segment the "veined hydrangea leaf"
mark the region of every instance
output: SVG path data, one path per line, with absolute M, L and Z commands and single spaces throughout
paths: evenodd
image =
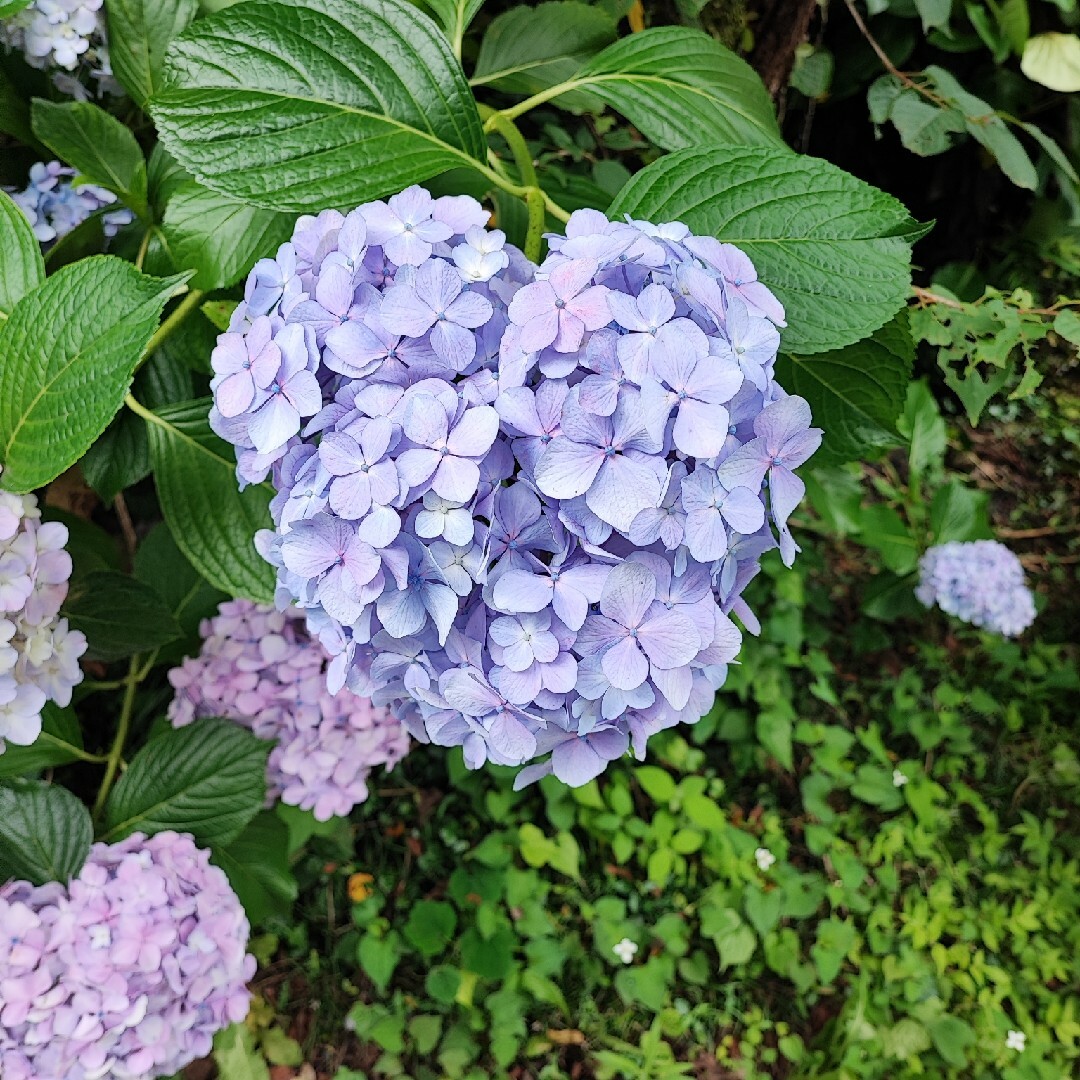
M 64 267 L 16 304 L 8 320 L 0 325 L 0 459 L 4 467 L 2 486 L 11 491 L 28 492 L 50 481 L 80 458 L 117 413 L 167 300 L 175 294 L 187 275 L 163 279 L 147 277 L 123 260 L 110 256 L 95 256 Z
M 422 0 L 423 4 L 433 13 L 449 39 L 456 56 L 460 57 L 462 40 L 465 32 L 481 9 L 484 0 Z
M 137 753 L 113 790 L 106 806 L 103 840 L 114 842 L 136 831 L 151 834 L 171 829 L 192 835 L 199 846 L 228 844 L 234 840 L 262 807 L 266 788 L 265 772 L 270 746 L 233 722 L 220 719 L 205 719 L 158 736 Z
M 168 202 L 162 227 L 172 257 L 177 266 L 196 270 L 191 286 L 206 291 L 231 286 L 247 273 L 259 257 L 273 254 L 279 244 L 288 239 L 295 221 L 294 216 L 252 206 L 190 181 L 178 189 Z
M 35 98 L 31 108 L 31 120 L 35 136 L 62 160 L 76 169 L 83 180 L 105 188 L 112 192 L 139 217 L 148 218 L 146 161 L 131 131 L 103 109 L 89 102 L 55 103 Z
M 290 868 L 288 848 L 288 827 L 272 810 L 257 815 L 229 846 L 216 848 L 212 860 L 225 871 L 251 922 L 258 925 L 272 915 L 287 916 L 298 893 L 297 882 Z
M 864 338 L 886 323 L 907 300 L 912 243 L 925 232 L 899 201 L 825 161 L 767 147 L 708 147 L 669 154 L 638 173 L 616 198 L 608 214 L 657 221 L 682 221 L 695 232 L 710 234 L 742 248 L 755 264 L 759 278 L 784 302 L 788 326 L 782 333 L 784 350 L 803 355 L 838 349 Z
M 771 100 L 762 81 L 747 63 L 702 31 L 683 27 L 658 27 L 628 36 L 605 48 L 561 87 L 552 87 L 551 99 L 575 91 L 587 91 L 624 115 L 648 140 L 670 151 L 712 143 L 783 146 Z
M 269 504 L 272 493 L 268 485 L 254 485 L 238 492 L 233 449 L 211 432 L 207 420 L 211 401 L 197 400 L 140 412 L 148 422 L 151 456 L 159 499 L 167 522 L 180 549 L 208 582 L 228 593 L 266 603 L 273 603 L 274 571 L 254 550 L 253 537 L 258 529 L 271 527 Z
M 109 0 L 106 10 L 109 32 L 109 58 L 116 78 L 138 104 L 143 105 L 160 84 L 161 67 L 167 44 L 192 22 L 199 10 L 198 0 Z
M 65 882 L 79 872 L 89 852 L 94 837 L 89 811 L 77 797 L 62 787 L 37 781 L 11 780 L 0 785 L 0 880 L 21 879 L 37 884 L 53 881 Z
M 455 166 L 483 164 L 487 148 L 474 99 L 445 37 L 428 17 L 402 0 L 252 0 L 222 14 L 198 21 L 169 48 L 165 68 L 166 87 L 149 104 L 163 142 L 179 163 L 209 187 L 255 205 L 286 211 L 313 211 L 332 206 L 348 207 L 391 193 Z
M 895 319 L 875 332 L 873 336 L 840 349 L 809 355 L 798 355 L 782 352 L 776 360 L 776 377 L 790 393 L 804 397 L 810 403 L 815 425 L 824 429 L 823 442 L 814 463 L 824 465 L 863 458 L 871 451 L 898 445 L 902 441 L 897 432 L 896 423 L 904 409 L 906 392 L 910 383 L 914 346 L 907 323 L 906 312 L 901 312 Z
M 572 78 L 593 55 L 617 39 L 616 21 L 600 7 L 574 0 L 554 0 L 532 7 L 515 7 L 495 18 L 485 32 L 470 85 L 486 85 L 507 93 L 530 95 Z M 604 101 L 578 90 L 560 96 L 563 107 L 602 110 Z
M 70 706 L 62 708 L 52 701 L 47 701 L 42 711 L 43 728 L 35 742 L 28 746 L 17 746 L 8 742 L 4 753 L 0 757 L 0 779 L 31 775 L 47 768 L 72 762 L 83 752 L 83 736 L 75 712 Z
M 0 192 L 0 320 L 9 317 L 16 303 L 45 280 L 45 269 L 39 243 L 24 213 L 6 193 Z

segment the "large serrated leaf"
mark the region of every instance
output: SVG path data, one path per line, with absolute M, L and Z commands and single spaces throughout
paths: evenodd
M 197 22 L 169 48 L 165 68 L 166 86 L 149 105 L 163 141 L 178 162 L 211 188 L 259 206 L 286 211 L 312 211 L 331 206 L 352 206 L 393 192 L 455 166 L 483 163 L 487 148 L 475 102 L 444 35 L 423 13 L 401 0 L 252 0 L 226 12 Z
M 298 893 L 297 882 L 290 868 L 288 847 L 289 833 L 286 824 L 272 812 L 263 812 L 253 819 L 238 838 L 223 848 L 219 847 L 214 852 L 213 861 L 225 871 L 252 924 L 262 923 L 271 915 L 287 916 L 290 908 Z
M 461 54 L 461 43 L 465 32 L 483 5 L 483 0 L 420 0 L 424 5 L 433 13 L 450 41 L 456 56 Z
M 109 58 L 116 78 L 138 104 L 143 106 L 159 85 L 161 68 L 167 44 L 189 25 L 199 11 L 198 0 L 109 0 L 106 9 L 109 31 Z
M 274 570 L 256 553 L 252 540 L 257 529 L 272 527 L 268 506 L 273 493 L 266 484 L 253 485 L 240 492 L 236 481 L 234 450 L 210 430 L 207 420 L 211 402 L 205 399 L 165 407 L 147 416 L 151 455 L 159 498 L 167 522 L 180 549 L 207 581 L 230 594 L 272 604 L 274 591 Z
M 63 708 L 50 701 L 42 709 L 42 730 L 35 742 L 28 746 L 17 746 L 9 742 L 4 753 L 0 755 L 0 778 L 28 776 L 54 766 L 66 764 L 78 759 L 83 749 L 83 740 L 77 717 L 71 707 Z
M 3 484 L 7 490 L 26 493 L 50 481 L 79 459 L 118 411 L 165 304 L 186 278 L 154 279 L 141 274 L 130 264 L 113 256 L 95 256 L 63 268 L 16 304 L 9 319 L 0 326 L 0 457 L 4 465 Z
M 760 78 L 747 63 L 704 32 L 686 27 L 658 27 L 628 36 L 607 47 L 564 84 L 565 92 L 588 91 L 625 116 L 651 141 L 669 151 L 718 143 L 783 147 L 771 100 Z
M 270 745 L 233 722 L 221 719 L 205 719 L 156 737 L 136 754 L 111 794 L 106 807 L 103 840 L 114 841 L 136 832 L 152 834 L 166 830 L 190 833 L 200 846 L 230 844 L 261 809 L 265 796 L 265 772 Z
M 0 190 L 0 319 L 8 317 L 19 300 L 45 280 L 45 269 L 39 243 L 25 215 L 7 194 Z
M 173 261 L 178 267 L 195 270 L 192 287 L 208 291 L 233 285 L 248 272 L 259 257 L 272 254 L 291 234 L 295 220 L 294 216 L 253 206 L 208 189 L 196 183 L 190 182 L 180 187 L 172 196 L 166 208 L 162 227 Z
M 815 458 L 815 465 L 822 466 L 866 457 L 870 452 L 898 445 L 901 441 L 895 425 L 904 408 L 907 389 L 910 383 L 914 346 L 907 325 L 906 312 L 875 332 L 873 336 L 840 349 L 806 356 L 782 352 L 776 362 L 776 377 L 789 393 L 800 395 L 810 403 L 815 425 L 825 430 L 822 446 Z
M 0 884 L 11 878 L 23 879 L 39 885 L 53 880 L 64 882 L 79 872 L 89 852 L 93 837 L 90 815 L 86 808 L 73 794 L 61 787 L 36 781 L 13 780 L 0 784 Z
M 788 327 L 783 332 L 784 350 L 802 354 L 834 350 L 860 340 L 884 325 L 905 304 L 910 282 L 911 243 L 924 232 L 899 201 L 825 161 L 765 147 L 703 148 L 670 153 L 637 174 L 616 198 L 608 213 L 614 217 L 626 214 L 653 221 L 682 220 L 695 231 L 738 245 L 752 258 L 760 279 L 774 291 L 786 307 Z

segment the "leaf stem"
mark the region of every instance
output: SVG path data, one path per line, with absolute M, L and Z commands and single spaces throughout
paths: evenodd
M 142 271 L 147 253 L 152 232 L 152 228 L 148 227 L 143 234 L 139 249 L 134 264 L 139 271 Z
M 125 692 L 116 734 L 106 762 L 106 771 L 95 802 L 92 813 L 94 820 L 99 819 L 119 769 L 125 743 L 129 733 L 133 714 L 136 691 L 144 675 L 140 675 L 139 658 L 136 654 L 130 659 L 128 676 L 125 680 Z
M 182 323 L 190 313 L 199 303 L 205 294 L 203 290 L 191 289 L 183 298 L 179 304 L 161 324 L 150 340 L 144 353 L 144 359 L 152 355 Z
M 502 112 L 481 106 L 482 115 L 486 111 L 485 130 L 497 132 L 507 143 L 512 153 L 524 186 L 540 188 L 532 155 L 520 130 L 510 117 Z
M 501 111 L 497 114 L 507 118 L 513 120 L 534 108 L 576 88 L 581 85 L 585 85 L 588 80 L 569 80 L 545 89 L 517 104 Z M 485 124 L 485 131 L 491 131 L 495 126 L 490 116 Z
M 543 193 L 539 187 L 534 186 L 529 188 L 526 198 L 526 203 L 528 211 L 528 221 L 524 251 L 525 257 L 534 263 L 539 263 L 543 239 L 543 234 L 546 217 L 546 210 Z

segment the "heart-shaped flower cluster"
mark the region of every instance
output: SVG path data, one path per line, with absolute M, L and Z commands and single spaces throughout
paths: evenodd
M 51 883 L 37 887 L 19 880 L 0 888 L 0 1075 L 6 1080 L 142 1080 L 169 1075 L 210 1052 L 214 1032 L 246 1017 L 250 996 L 245 985 L 255 972 L 255 958 L 245 954 L 250 924 L 225 875 L 188 836 L 165 831 L 148 839 L 137 833 L 117 844 L 95 844 L 82 870 L 69 884 Z
M 386 201 L 299 219 L 292 240 L 252 270 L 244 301 L 214 352 L 212 427 L 236 446 L 241 483 L 273 476 L 275 532 L 259 537 L 260 550 L 278 568 L 279 602 L 299 605 L 331 655 L 330 680 L 393 707 L 417 738 L 463 747 L 466 764 L 518 765 L 545 757 L 518 775 L 519 785 L 551 771 L 569 784 L 584 784 L 632 744 L 640 757 L 652 732 L 704 716 L 741 646 L 732 612 L 754 633 L 760 628 L 741 596 L 766 550 L 777 546 L 789 566 L 798 549 L 786 525 L 805 488 L 794 472 L 821 443 L 805 400 L 785 394 L 772 371 L 785 313 L 743 252 L 674 223 L 614 222 L 596 211 L 577 211 L 538 269 L 486 225 L 488 214 L 470 197 L 434 198 L 416 186 Z
M 392 767 L 408 752 L 409 735 L 400 719 L 385 706 L 376 706 L 344 687 L 332 695 L 326 687 L 326 667 L 330 658 L 319 641 L 310 637 L 303 624 L 303 614 L 294 608 L 282 613 L 244 599 L 223 603 L 216 618 L 204 620 L 200 628 L 204 643 L 198 657 L 187 659 L 167 675 L 176 692 L 167 714 L 176 728 L 202 717 L 225 717 L 276 743 L 267 763 L 268 798 L 313 811 L 318 821 L 345 815 L 368 797 L 367 777 L 376 766 Z

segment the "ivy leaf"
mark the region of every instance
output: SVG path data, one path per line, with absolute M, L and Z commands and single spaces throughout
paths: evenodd
M 233 722 L 221 719 L 203 719 L 185 727 L 169 731 L 152 740 L 136 754 L 109 797 L 106 808 L 103 839 L 112 842 L 138 831 L 149 835 L 166 830 L 190 833 L 200 846 L 226 845 L 235 840 L 263 806 L 266 787 L 265 773 L 270 745 Z
M 866 457 L 868 452 L 896 446 L 902 441 L 898 434 L 897 421 L 903 411 L 915 350 L 902 312 L 898 317 L 868 338 L 837 350 L 809 355 L 779 354 L 776 364 L 777 377 L 789 392 L 803 397 L 809 402 L 815 424 L 825 430 L 821 449 L 814 457 L 814 465 L 824 466 Z
M 484 0 L 421 0 L 424 4 L 435 16 L 450 41 L 456 55 L 460 56 L 462 40 L 464 33 L 481 9 Z
M 172 257 L 177 267 L 195 269 L 191 287 L 206 291 L 231 286 L 247 274 L 258 258 L 272 254 L 292 233 L 295 216 L 255 207 L 208 189 L 197 183 L 190 182 L 177 189 L 167 204 L 162 227 Z
M 273 493 L 266 484 L 252 485 L 240 493 L 236 483 L 234 450 L 210 430 L 207 420 L 211 402 L 205 399 L 165 407 L 146 414 L 155 481 L 164 516 L 180 549 L 208 582 L 233 596 L 243 596 L 264 603 L 273 603 L 275 574 L 272 567 L 255 552 L 252 540 L 257 529 L 270 527 L 269 503 Z
M 181 629 L 166 604 L 152 588 L 128 575 L 113 570 L 97 570 L 85 575 L 72 587 L 63 609 L 72 626 L 85 634 L 88 642 L 87 659 L 110 662 L 164 645 L 180 637 Z
M 0 320 L 9 317 L 17 301 L 45 281 L 45 268 L 39 243 L 24 213 L 5 192 L 0 192 Z
M 361 203 L 399 190 L 455 166 L 485 162 L 487 149 L 474 98 L 444 36 L 426 16 L 402 0 L 252 0 L 224 13 L 199 20 L 170 47 L 165 66 L 166 87 L 154 97 L 150 107 L 163 142 L 179 163 L 210 188 L 261 207 L 294 212 Z
M 615 20 L 601 8 L 574 0 L 554 0 L 534 7 L 515 7 L 496 17 L 485 32 L 470 85 L 488 85 L 503 92 L 524 95 L 533 94 L 573 77 L 590 57 L 617 39 Z M 580 108 L 600 112 L 605 102 L 591 95 L 571 92 L 561 96 L 563 106 L 570 109 Z
M 36 741 L 28 746 L 17 746 L 9 742 L 4 753 L 0 757 L 0 779 L 18 776 L 26 776 L 56 766 L 66 764 L 78 759 L 83 747 L 82 733 L 75 712 L 71 707 L 62 708 L 49 700 L 42 710 L 43 727 Z
M 160 74 L 166 46 L 192 22 L 199 10 L 198 0 L 109 0 L 106 10 L 109 33 L 109 57 L 114 75 L 136 103 L 142 107 L 160 84 Z
M 225 871 L 252 924 L 260 924 L 272 915 L 287 916 L 298 893 L 297 882 L 290 868 L 288 854 L 288 827 L 271 812 L 262 812 L 257 815 L 237 838 L 226 846 L 215 849 L 211 860 Z
M 868 336 L 888 321 L 906 301 L 910 280 L 911 244 L 926 232 L 897 200 L 825 161 L 766 147 L 707 147 L 668 154 L 638 173 L 617 196 L 608 214 L 616 218 L 626 213 L 652 221 L 683 221 L 695 231 L 740 246 L 753 261 L 759 276 L 786 305 L 788 325 L 782 337 L 785 350 L 803 355 L 837 349 Z
M 187 275 L 160 280 L 140 274 L 131 264 L 113 256 L 95 256 L 63 268 L 16 304 L 8 320 L 0 325 L 0 454 L 4 467 L 4 487 L 23 494 L 49 482 L 79 459 L 118 411 L 167 300 L 175 294 Z
M 718 143 L 783 147 L 770 96 L 760 78 L 747 63 L 702 31 L 684 27 L 656 27 L 623 38 L 602 51 L 564 85 L 565 92 L 586 90 L 625 116 L 649 140 L 667 151 Z
M 31 110 L 31 120 L 35 135 L 61 159 L 75 168 L 84 180 L 112 191 L 140 218 L 148 218 L 146 161 L 131 131 L 105 110 L 89 102 L 54 103 L 43 99 L 33 99 Z
M 94 837 L 89 811 L 78 798 L 62 787 L 37 781 L 13 780 L 0 784 L 0 880 L 23 879 L 39 885 L 53 880 L 64 882 L 79 873 L 89 852 Z

